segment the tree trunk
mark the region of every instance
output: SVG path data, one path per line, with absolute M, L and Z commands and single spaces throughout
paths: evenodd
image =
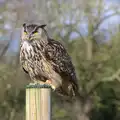
M 86 60 L 91 60 L 92 58 L 92 51 L 93 53 L 92 49 L 93 45 L 92 47 L 92 40 L 88 38 L 88 40 L 86 40 Z
M 90 120 L 90 113 L 93 107 L 92 100 L 93 99 L 87 98 L 82 102 L 82 101 L 77 99 L 74 103 L 73 105 L 74 107 L 73 111 L 74 110 L 76 116 L 76 120 Z

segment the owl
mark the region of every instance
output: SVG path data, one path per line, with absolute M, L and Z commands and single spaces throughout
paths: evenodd
M 59 94 L 61 95 L 70 96 L 76 96 L 76 94 L 78 91 L 78 87 L 76 75 L 75 70 L 70 57 L 68 54 L 67 50 L 65 48 L 60 42 L 50 38 L 45 28 L 46 25 L 30 24 L 24 23 L 22 27 L 21 37 L 20 52 L 20 63 L 24 71 L 29 75 L 31 80 L 35 83 L 39 82 L 41 84 L 49 84 L 52 88 L 55 91 Z

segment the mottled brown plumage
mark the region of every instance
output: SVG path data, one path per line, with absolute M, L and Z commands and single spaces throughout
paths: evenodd
M 44 82 L 45 84 L 49 84 L 45 82 L 48 81 L 46 80 L 51 81 L 50 86 L 51 84 L 52 88 L 60 94 L 63 95 L 71 96 L 75 96 L 78 90 L 78 88 L 76 76 L 74 67 L 71 61 L 71 59 L 67 52 L 65 48 L 61 43 L 50 38 L 49 37 L 44 27 L 47 25 L 39 25 L 33 24 L 27 25 L 29 24 L 23 24 L 23 26 L 21 36 L 20 58 L 20 62 L 25 72 L 30 75 L 31 80 L 36 81 Z

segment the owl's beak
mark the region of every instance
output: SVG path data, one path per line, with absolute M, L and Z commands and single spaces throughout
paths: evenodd
M 28 38 L 31 39 L 31 34 L 30 35 L 29 33 Z

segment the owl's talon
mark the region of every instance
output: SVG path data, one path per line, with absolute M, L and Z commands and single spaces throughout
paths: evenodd
M 48 84 L 52 84 L 52 81 L 50 80 L 46 80 L 47 85 Z
M 50 80 L 46 80 L 46 82 L 44 82 L 51 86 L 51 87 L 54 92 L 56 88 L 54 88 L 56 87 L 52 85 L 52 81 Z
M 36 85 L 38 83 L 34 82 L 30 82 L 32 83 L 29 83 L 29 85 Z
M 35 83 L 29 83 L 29 85 L 33 85 Z
M 55 91 L 56 87 L 55 89 L 55 86 L 51 85 L 52 90 Z

